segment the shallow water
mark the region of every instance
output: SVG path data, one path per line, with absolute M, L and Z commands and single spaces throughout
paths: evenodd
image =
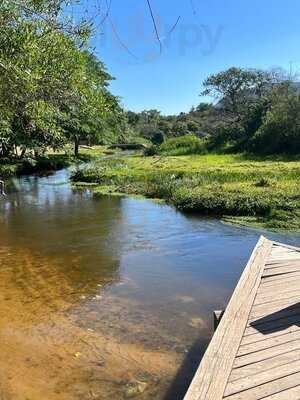
M 227 226 L 216 220 L 184 215 L 167 206 L 144 200 L 114 197 L 95 198 L 92 193 L 73 191 L 68 183 L 68 171 L 62 171 L 47 177 L 29 177 L 12 180 L 8 188 L 8 196 L 0 199 L 0 392 L 1 399 L 27 400 L 124 399 L 134 397 L 144 400 L 176 400 L 182 398 L 211 335 L 212 311 L 224 307 L 259 236 L 258 231 Z M 270 238 L 300 245 L 300 236 L 267 234 Z

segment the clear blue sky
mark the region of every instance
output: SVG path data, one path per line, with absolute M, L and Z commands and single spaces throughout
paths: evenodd
M 300 0 L 155 0 L 151 1 L 156 17 L 159 22 L 159 33 L 164 44 L 160 55 L 159 45 L 155 37 L 146 0 L 112 0 L 110 18 L 100 25 L 105 10 L 105 0 L 86 0 L 86 5 L 73 13 L 82 16 L 84 7 L 89 9 L 89 14 L 94 14 L 94 21 L 101 26 L 92 42 L 96 54 L 107 66 L 109 71 L 116 79 L 111 86 L 112 92 L 122 98 L 122 102 L 126 109 L 137 111 L 155 108 L 166 114 L 172 114 L 187 111 L 202 100 L 199 96 L 202 81 L 210 74 L 232 66 L 265 68 L 282 67 L 289 70 L 291 64 L 293 71 L 300 69 Z M 168 33 L 180 15 L 180 19 L 172 34 Z M 97 15 L 100 7 L 103 15 Z M 130 55 L 125 47 L 134 55 Z

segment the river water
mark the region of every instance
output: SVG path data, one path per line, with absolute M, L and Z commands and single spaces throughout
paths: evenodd
M 32 176 L 13 179 L 8 186 L 8 196 L 0 199 L 0 396 L 1 400 L 115 400 L 131 398 L 146 400 L 181 400 L 212 334 L 212 310 L 224 308 L 259 235 L 258 231 L 224 225 L 220 221 L 179 213 L 171 207 L 140 199 L 116 197 L 96 197 L 88 191 L 74 191 L 68 182 L 69 172 L 65 169 L 47 177 Z M 299 246 L 300 236 L 265 233 L 269 237 Z

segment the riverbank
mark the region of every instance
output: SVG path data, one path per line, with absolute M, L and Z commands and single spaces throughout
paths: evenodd
M 105 150 L 105 146 L 96 146 L 92 148 L 88 148 L 87 146 L 83 146 L 80 150 L 80 154 L 76 157 L 68 151 L 69 150 L 55 153 L 51 152 L 36 159 L 35 158 L 13 159 L 0 158 L 0 178 L 5 179 L 13 176 L 17 176 L 50 171 L 55 171 L 75 165 L 84 162 L 89 162 L 100 157 Z
M 79 169 L 72 174 L 72 181 L 78 185 L 92 185 L 95 193 L 104 194 L 114 194 L 118 193 L 162 199 L 179 209 L 184 211 L 217 216 L 230 223 L 276 230 L 300 231 L 300 161 L 276 157 L 261 159 L 240 154 L 234 155 L 228 154 L 224 155 L 210 154 L 208 155 L 176 156 L 161 156 L 145 157 L 141 155 L 137 155 L 119 159 L 103 160 L 96 161 L 88 167 Z

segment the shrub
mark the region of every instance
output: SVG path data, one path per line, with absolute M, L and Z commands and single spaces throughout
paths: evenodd
M 207 150 L 208 138 L 201 138 L 201 139 L 194 135 L 188 135 L 182 136 L 175 138 L 171 138 L 165 141 L 160 147 L 161 153 L 168 155 L 178 155 L 199 154 L 204 154 Z
M 144 155 L 147 156 L 153 156 L 159 154 L 159 147 L 154 145 L 153 145 L 149 147 L 144 150 Z
M 267 154 L 290 153 L 294 153 L 295 154 L 300 152 L 300 95 L 291 87 L 283 87 L 272 96 L 272 105 L 265 115 L 262 121 L 262 124 L 255 134 L 251 143 L 253 151 Z
M 151 138 L 152 143 L 155 145 L 162 145 L 160 144 L 164 143 L 165 139 L 164 134 L 161 132 L 156 132 Z

